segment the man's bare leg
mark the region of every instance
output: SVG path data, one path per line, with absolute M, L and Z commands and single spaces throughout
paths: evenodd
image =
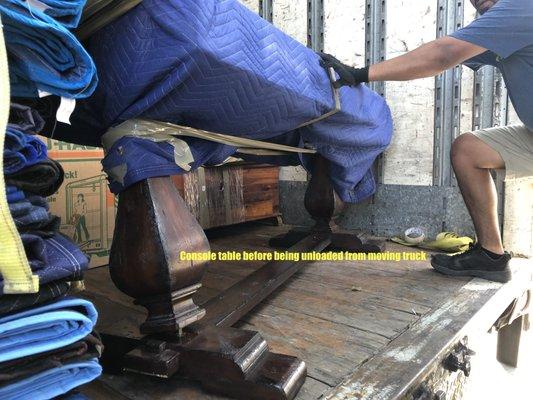
M 478 238 L 478 244 L 467 251 L 452 256 L 441 254 L 434 254 L 431 258 L 431 265 L 437 271 L 444 274 L 454 276 L 472 276 L 504 283 L 509 281 L 513 277 L 509 264 L 512 255 L 504 252 L 500 235 L 497 211 L 497 198 L 496 189 L 490 173 L 490 169 L 499 169 L 505 167 L 505 163 L 498 153 L 474 135 L 468 132 L 454 141 L 452 148 L 452 162 L 462 194 L 474 224 Z
M 500 169 L 506 166 L 500 154 L 474 135 L 466 132 L 453 142 L 451 157 L 453 166 L 461 192 L 474 224 L 479 243 L 485 249 L 497 254 L 504 254 L 498 221 L 496 188 L 490 173 L 490 169 Z

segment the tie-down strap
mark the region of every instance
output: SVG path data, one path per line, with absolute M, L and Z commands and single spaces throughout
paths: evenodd
M 104 149 L 109 150 L 117 140 L 126 136 L 140 137 L 156 141 L 166 141 L 181 136 L 198 138 L 231 146 L 238 148 L 238 152 L 261 150 L 265 150 L 273 152 L 292 153 L 316 153 L 315 150 L 272 143 L 240 137 L 216 133 L 199 129 L 177 125 L 171 123 L 148 120 L 133 119 L 125 122 L 110 130 L 102 136 L 102 142 Z
M 314 154 L 317 150 L 289 146 L 211 132 L 203 130 L 162 122 L 147 120 L 133 119 L 125 122 L 110 130 L 102 136 L 102 144 L 106 153 L 120 139 L 124 137 L 136 137 L 157 142 L 166 142 L 172 145 L 174 149 L 174 161 L 178 166 L 186 171 L 190 170 L 189 164 L 194 161 L 189 145 L 178 137 L 192 137 L 236 147 L 238 153 L 259 155 L 263 156 L 270 155 L 284 155 L 288 153 L 299 153 Z

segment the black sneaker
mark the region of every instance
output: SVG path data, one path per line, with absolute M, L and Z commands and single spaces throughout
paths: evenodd
M 511 279 L 512 275 L 509 265 L 511 255 L 506 252 L 499 259 L 494 259 L 488 256 L 479 244 L 471 245 L 470 249 L 463 253 L 452 256 L 441 254 L 431 256 L 431 264 L 435 270 L 447 275 L 458 276 L 472 276 L 498 282 L 506 283 Z

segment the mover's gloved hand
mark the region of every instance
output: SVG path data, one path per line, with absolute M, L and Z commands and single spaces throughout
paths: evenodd
M 353 68 L 343 63 L 333 56 L 326 53 L 318 53 L 321 58 L 320 65 L 326 69 L 330 67 L 339 75 L 340 79 L 334 83 L 334 88 L 339 88 L 343 86 L 355 86 L 363 82 L 369 82 L 369 67 L 361 68 Z

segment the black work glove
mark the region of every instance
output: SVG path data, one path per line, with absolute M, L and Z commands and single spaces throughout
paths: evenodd
M 318 53 L 321 58 L 320 65 L 327 70 L 331 67 L 339 75 L 340 79 L 333 83 L 334 88 L 339 88 L 343 86 L 355 86 L 363 82 L 369 82 L 369 67 L 361 68 L 354 68 L 344 64 L 332 55 L 325 53 Z

